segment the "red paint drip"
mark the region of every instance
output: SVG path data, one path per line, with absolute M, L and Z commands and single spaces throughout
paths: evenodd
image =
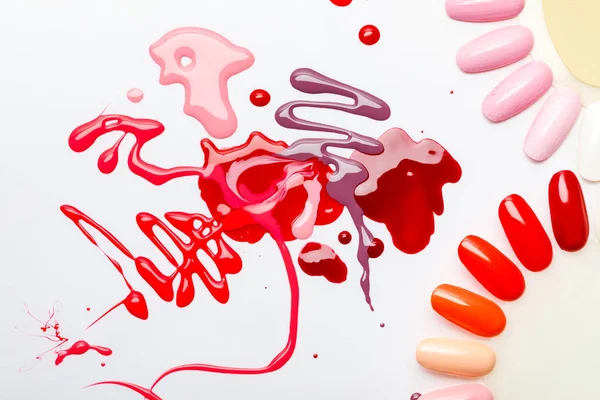
M 359 34 L 359 38 L 362 43 L 370 46 L 376 44 L 380 39 L 381 35 L 379 30 L 376 26 L 372 25 L 365 25 L 360 29 Z
M 55 365 L 58 365 L 62 363 L 66 357 L 78 355 L 82 355 L 86 353 L 91 350 L 93 350 L 100 354 L 104 356 L 109 356 L 112 354 L 112 350 L 108 348 L 100 346 L 90 345 L 84 341 L 77 341 L 69 349 L 58 351 L 57 353 L 57 357 L 55 361 Z
M 269 104 L 271 97 L 269 93 L 265 90 L 261 89 L 257 89 L 253 91 L 252 91 L 250 95 L 250 100 L 253 105 L 257 107 L 263 107 Z
M 380 257 L 383 253 L 384 249 L 384 245 L 382 241 L 378 238 L 374 238 L 372 242 L 367 251 L 370 258 L 376 258 Z
M 341 231 L 338 236 L 338 240 L 341 244 L 346 245 L 350 243 L 352 239 L 352 236 L 350 232 L 346 231 Z
M 346 265 L 335 252 L 331 247 L 323 244 L 313 242 L 309 242 L 304 246 L 299 255 L 298 260 L 299 266 L 307 275 L 314 276 L 322 276 L 332 283 L 341 283 L 346 280 L 348 271 Z

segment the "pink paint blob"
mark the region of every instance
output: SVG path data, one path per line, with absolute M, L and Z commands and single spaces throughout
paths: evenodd
M 127 99 L 133 103 L 137 103 L 141 102 L 144 96 L 144 95 L 143 91 L 137 88 L 131 88 L 127 93 Z
M 58 365 L 62 363 L 66 357 L 71 356 L 78 355 L 82 355 L 86 353 L 91 350 L 93 350 L 104 356 L 109 356 L 112 354 L 112 350 L 106 347 L 98 346 L 91 345 L 84 341 L 76 341 L 70 348 L 65 350 L 61 350 L 57 352 L 57 357 L 55 361 L 55 365 Z
M 167 85 L 178 83 L 184 86 L 185 94 L 184 113 L 198 120 L 206 130 L 209 135 L 215 138 L 226 138 L 232 135 L 237 129 L 237 118 L 229 100 L 227 82 L 229 78 L 249 68 L 254 62 L 254 57 L 250 51 L 244 48 L 236 46 L 223 36 L 209 30 L 193 27 L 173 29 L 156 42 L 150 46 L 150 56 L 161 67 L 160 84 Z

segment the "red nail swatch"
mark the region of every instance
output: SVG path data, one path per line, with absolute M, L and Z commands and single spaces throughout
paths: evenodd
M 492 245 L 483 239 L 474 235 L 470 235 L 463 239 L 458 248 L 458 254 L 461 261 L 469 271 L 489 292 L 500 300 L 509 301 L 514 301 L 521 297 L 525 290 L 525 281 L 523 275 L 516 265 L 501 252 Z
M 533 272 L 538 272 L 547 268 L 551 263 L 553 256 L 553 249 L 548 235 L 541 224 L 535 213 L 524 199 L 515 193 L 505 198 L 500 204 L 498 214 L 505 233 L 511 246 L 517 257 L 524 267 Z
M 548 194 L 552 226 L 555 238 L 561 249 L 572 252 L 577 251 L 583 248 L 588 240 L 589 232 L 589 224 L 587 211 L 583 194 L 579 181 L 575 174 L 571 171 L 567 170 L 556 172 L 550 181 Z

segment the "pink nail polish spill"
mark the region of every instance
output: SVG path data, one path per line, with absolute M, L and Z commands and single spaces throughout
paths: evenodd
M 78 355 L 82 355 L 86 353 L 91 350 L 93 350 L 104 356 L 109 356 L 112 354 L 112 350 L 106 347 L 90 345 L 84 341 L 77 341 L 68 349 L 57 352 L 57 357 L 55 361 L 55 365 L 58 365 L 62 363 L 66 357 L 71 356 Z
M 226 138 L 232 135 L 237 129 L 237 118 L 229 100 L 227 84 L 229 78 L 244 71 L 252 66 L 254 62 L 254 57 L 250 51 L 244 48 L 236 46 L 223 36 L 209 30 L 193 27 L 174 29 L 150 46 L 150 54 L 152 58 L 161 68 L 160 83 L 166 85 L 177 83 L 182 84 L 185 89 L 184 112 L 201 123 L 209 135 L 215 138 Z
M 127 97 L 129 101 L 133 103 L 137 103 L 141 102 L 144 96 L 144 95 L 143 91 L 137 88 L 131 88 L 127 93 Z

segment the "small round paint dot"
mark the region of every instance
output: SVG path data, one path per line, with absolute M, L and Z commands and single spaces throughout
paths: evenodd
M 346 231 L 341 231 L 338 236 L 338 240 L 341 244 L 346 245 L 350 243 L 352 239 L 352 236 L 350 232 Z
M 141 102 L 144 96 L 144 94 L 141 89 L 136 88 L 132 88 L 134 89 L 130 89 L 127 93 L 127 99 L 133 103 L 137 103 Z
M 261 89 L 255 89 L 250 95 L 250 100 L 253 105 L 257 107 L 263 107 L 270 103 L 271 98 L 270 94 L 265 90 Z
M 454 94 L 454 91 L 452 90 L 450 90 L 450 94 Z
M 86 310 L 89 311 L 92 309 L 89 307 L 87 307 Z
M 101 365 L 101 367 L 105 367 L 106 365 L 106 363 L 102 362 Z
M 418 400 L 421 396 L 421 394 L 419 393 L 415 393 L 411 395 L 410 400 Z
M 383 322 L 381 322 L 380 325 L 381 328 L 384 328 L 385 327 L 385 323 Z
M 383 242 L 379 239 L 378 238 L 374 238 L 370 246 L 368 247 L 367 252 L 370 258 L 377 258 L 382 255 L 382 254 L 384 250 L 384 246 Z
M 424 132 L 424 130 L 421 130 L 422 135 Z
M 319 357 L 317 353 L 314 353 L 313 356 L 314 359 L 317 359 Z
M 329 0 L 335 5 L 341 7 L 345 7 L 351 4 L 352 0 Z
M 359 34 L 359 38 L 362 43 L 366 45 L 373 45 L 377 43 L 380 39 L 380 32 L 378 28 L 373 25 L 366 25 L 360 29 Z

